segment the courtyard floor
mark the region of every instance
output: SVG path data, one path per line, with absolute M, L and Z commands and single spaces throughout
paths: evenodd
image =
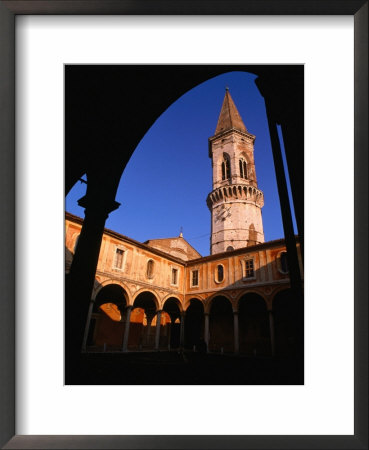
M 104 353 L 92 353 L 82 354 L 78 360 L 66 365 L 66 372 L 65 383 L 79 385 L 295 385 L 304 383 L 304 371 L 302 358 L 295 359 L 250 357 L 214 354 L 205 354 L 190 352 L 173 352 Z

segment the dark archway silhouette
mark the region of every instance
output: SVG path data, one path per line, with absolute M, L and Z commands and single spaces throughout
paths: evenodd
M 171 335 L 172 321 L 171 317 L 167 312 L 163 310 L 160 315 L 160 320 L 159 343 L 159 349 L 164 350 L 168 350 L 170 346 Z M 153 322 L 153 326 L 157 326 L 157 319 L 158 315 L 157 314 L 154 318 Z
M 148 291 L 144 291 L 137 296 L 134 302 L 130 320 L 130 324 L 128 342 L 128 348 L 132 350 L 153 349 L 155 345 L 155 327 L 153 324 L 153 320 L 156 315 L 157 309 L 157 301 L 155 295 Z
M 297 299 L 295 298 L 291 289 L 289 289 L 278 292 L 275 296 L 272 303 L 273 309 L 275 336 L 275 342 L 276 354 L 288 356 L 294 355 L 299 352 L 299 336 L 301 332 L 299 328 L 300 320 L 300 316 Z
M 123 342 L 124 328 L 124 323 L 123 318 L 127 301 L 126 302 L 127 295 L 123 288 L 119 285 L 115 284 L 110 284 L 103 287 L 98 293 L 95 300 L 93 312 L 89 322 L 89 327 L 87 341 L 87 346 L 91 348 L 109 350 L 120 350 Z
M 175 349 L 180 347 L 180 333 L 181 323 L 180 325 L 181 318 L 180 303 L 177 298 L 171 297 L 166 300 L 163 307 L 163 311 L 167 313 L 170 317 L 171 321 L 169 325 L 169 335 L 167 339 L 167 346 L 171 349 Z
M 195 345 L 196 350 L 203 351 L 202 347 L 204 346 L 204 310 L 203 303 L 199 300 L 195 298 L 190 300 L 190 304 L 186 311 L 184 327 L 185 343 L 185 349 L 193 349 Z
M 264 299 L 256 293 L 250 293 L 242 296 L 239 301 L 238 306 L 239 328 L 239 332 L 240 352 L 245 354 L 257 356 L 262 355 L 271 355 L 271 348 L 270 329 L 268 313 Z
M 209 324 L 209 351 L 218 352 L 234 352 L 234 334 L 233 327 L 234 322 L 232 306 L 230 301 L 225 296 L 217 296 L 212 300 L 210 309 Z

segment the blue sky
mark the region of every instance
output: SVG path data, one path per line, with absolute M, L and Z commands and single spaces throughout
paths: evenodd
M 211 160 L 208 156 L 208 138 L 214 134 L 224 95 L 227 86 L 249 132 L 256 135 L 254 156 L 258 186 L 264 193 L 264 205 L 262 212 L 265 237 L 266 241 L 283 238 L 283 230 L 264 101 L 254 82 L 256 76 L 242 72 L 233 72 L 213 78 L 191 90 L 181 97 L 162 114 L 144 136 L 123 172 L 116 198 L 121 204 L 119 209 L 111 213 L 106 222 L 106 227 L 139 241 L 178 236 L 182 226 L 184 238 L 203 256 L 209 255 L 210 241 L 211 217 L 206 202 L 206 197 L 212 189 L 212 179 Z M 66 198 L 66 211 L 84 218 L 84 210 L 77 205 L 77 200 L 85 194 L 86 186 L 78 181 Z

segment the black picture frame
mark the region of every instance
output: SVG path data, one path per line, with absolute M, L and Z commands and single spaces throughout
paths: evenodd
M 170 449 L 311 449 L 368 449 L 368 214 L 368 0 L 207 0 L 134 0 L 59 0 L 0 1 L 0 246 L 2 254 L 0 260 L 0 356 L 0 445 L 7 449 L 56 448 L 151 449 L 155 448 Z M 346 436 L 165 436 L 15 436 L 15 429 L 15 325 L 15 295 L 16 289 L 15 266 L 15 97 L 15 16 L 22 14 L 137 14 L 242 15 L 340 15 L 345 14 L 354 16 L 355 68 L 354 110 L 355 120 L 354 140 L 355 188 L 354 262 L 355 266 L 354 281 L 355 332 L 354 395 L 354 435 Z

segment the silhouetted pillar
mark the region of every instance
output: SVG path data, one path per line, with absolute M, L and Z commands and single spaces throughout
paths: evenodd
M 204 335 L 204 340 L 206 344 L 206 349 L 208 353 L 209 349 L 209 313 L 205 313 L 204 316 L 205 320 Z
M 89 307 L 88 312 L 86 323 L 83 340 L 82 349 L 83 352 L 86 352 L 88 335 L 89 331 L 92 313 L 94 305 L 94 301 L 95 300 L 91 299 Z
M 291 210 L 283 161 L 281 147 L 277 129 L 277 117 L 279 114 L 278 105 L 272 102 L 273 92 L 269 82 L 262 78 L 257 78 L 256 83 L 265 100 L 266 109 L 274 163 L 280 204 L 287 251 L 287 256 L 291 285 L 300 303 L 304 302 L 303 301 L 302 284 L 297 251 Z
M 180 327 L 180 348 L 183 348 L 184 346 L 184 332 L 185 316 L 185 312 L 181 312 Z
M 156 330 L 155 339 L 155 350 L 159 350 L 160 337 L 161 315 L 161 311 L 158 311 L 157 314 Z
M 146 345 L 149 346 L 150 342 L 151 325 L 153 318 L 153 316 L 149 316 L 146 314 L 147 323 L 146 338 Z
M 288 195 L 287 185 L 284 170 L 282 157 L 280 143 L 277 131 L 277 125 L 275 120 L 272 116 L 266 100 L 266 106 L 274 160 L 280 202 L 281 206 L 282 216 L 287 252 L 287 259 L 291 285 L 291 289 L 295 297 L 297 304 L 297 308 L 299 312 L 297 316 L 297 328 L 299 333 L 297 346 L 298 348 L 297 352 L 302 356 L 304 351 L 304 302 L 301 276 L 295 237 L 294 233 L 291 210 Z
M 268 116 L 281 125 L 287 166 L 291 187 L 291 193 L 293 197 L 296 221 L 300 240 L 300 248 L 303 257 L 304 231 L 304 206 L 303 202 L 304 194 L 304 160 L 303 156 L 304 144 L 304 69 L 303 65 L 296 65 L 283 69 L 277 68 L 271 71 L 270 68 L 264 69 L 258 69 L 259 76 L 255 82 L 266 102 Z
M 286 242 L 288 266 L 291 280 L 291 285 L 296 292 L 301 293 L 301 277 L 299 267 L 298 257 L 294 232 L 291 210 L 288 195 L 287 183 L 285 177 L 282 157 L 276 122 L 270 118 L 270 114 L 268 114 L 268 121 L 270 134 L 272 143 L 273 155 L 276 171 L 276 175 L 280 201 L 282 213 L 282 217 Z
M 239 353 L 239 328 L 238 315 L 238 311 L 234 311 L 233 313 L 234 321 L 234 351 L 235 353 Z
M 274 315 L 272 310 L 270 310 L 268 311 L 269 315 L 269 320 L 270 332 L 271 348 L 272 356 L 276 355 L 275 354 L 275 340 L 274 321 Z
M 169 351 L 171 347 L 171 343 L 172 325 L 174 324 L 174 320 L 176 320 L 170 316 L 170 322 L 164 326 L 168 327 L 167 330 L 167 345 Z
M 126 320 L 124 334 L 123 345 L 123 349 L 122 347 L 123 352 L 126 352 L 128 347 L 129 332 L 130 326 L 130 321 L 131 313 L 133 308 L 132 306 L 128 306 L 126 309 Z
M 66 351 L 69 356 L 78 355 L 82 348 L 84 339 L 86 319 L 88 315 L 90 301 L 95 279 L 96 270 L 105 223 L 109 213 L 117 208 L 120 204 L 114 201 L 110 202 L 105 202 L 92 194 L 89 199 L 85 196 L 79 201 L 79 205 L 85 207 L 85 216 L 74 257 L 71 266 L 69 274 L 66 276 L 65 309 L 65 316 L 67 329 L 66 338 Z

